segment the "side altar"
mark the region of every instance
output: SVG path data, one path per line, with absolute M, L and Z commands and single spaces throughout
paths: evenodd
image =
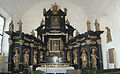
M 35 69 L 37 67 L 67 67 L 72 66 L 76 69 L 89 70 L 93 69 L 95 70 L 99 69 L 103 69 L 102 51 L 101 48 L 101 39 L 100 35 L 104 32 L 102 31 L 100 31 L 100 25 L 97 21 L 96 19 L 95 23 L 96 31 L 92 31 L 91 29 L 91 25 L 89 21 L 87 21 L 87 32 L 80 34 L 77 29 L 76 31 L 76 35 L 77 36 L 73 37 L 73 33 L 75 30 L 70 24 L 70 23 L 67 18 L 67 21 L 65 18 L 67 14 L 67 10 L 65 7 L 63 12 L 61 9 L 60 10 L 56 4 L 54 4 L 51 9 L 47 10 L 44 7 L 43 12 L 43 14 L 45 18 L 45 21 L 42 19 L 40 26 L 36 29 L 35 29 L 37 32 L 37 37 L 35 37 L 34 29 L 33 31 L 32 29 L 31 35 L 23 33 L 22 30 L 22 22 L 20 21 L 18 22 L 19 30 L 15 32 L 14 31 L 14 27 L 13 22 L 12 20 L 9 26 L 9 31 L 6 31 L 6 33 L 10 36 L 9 39 L 9 48 L 8 71 L 13 72 L 11 71 L 18 72 L 22 72 L 28 69 L 28 68 L 31 64 L 34 68 Z

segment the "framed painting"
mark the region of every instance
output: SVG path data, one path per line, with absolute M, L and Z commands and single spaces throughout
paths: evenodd
M 60 51 L 61 47 L 61 38 L 55 39 L 57 38 L 50 38 L 49 41 L 49 50 L 54 52 L 55 51 Z
M 54 29 L 59 29 L 60 27 L 60 17 L 58 16 L 51 16 L 51 28 Z

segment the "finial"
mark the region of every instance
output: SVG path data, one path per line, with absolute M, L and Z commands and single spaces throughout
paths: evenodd
M 18 31 L 22 31 L 22 24 L 23 24 L 21 20 L 18 22 L 17 21 L 18 25 Z
M 67 10 L 68 9 L 64 8 L 64 13 L 67 14 Z
M 52 4 L 52 12 L 53 14 L 57 14 L 58 13 L 58 9 L 59 5 L 58 7 L 56 3 L 55 2 L 53 6 Z
M 35 34 L 34 30 L 32 30 L 31 35 L 34 36 L 35 36 Z
M 69 20 L 67 18 L 66 23 L 66 24 L 70 24 Z
M 44 15 L 46 13 L 46 9 L 44 7 L 43 12 Z
M 90 31 L 91 29 L 90 23 L 91 24 L 89 20 L 87 20 L 87 31 Z
M 44 23 L 44 18 L 43 20 L 42 18 L 40 26 L 41 25 L 45 24 Z
M 80 34 L 78 30 L 76 30 L 76 35 L 79 35 Z

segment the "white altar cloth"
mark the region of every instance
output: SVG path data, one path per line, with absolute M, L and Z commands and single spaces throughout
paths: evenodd
M 74 67 L 54 67 L 50 68 L 42 67 L 37 67 L 36 70 L 40 70 L 45 72 L 46 73 L 67 73 L 67 70 L 74 70 Z

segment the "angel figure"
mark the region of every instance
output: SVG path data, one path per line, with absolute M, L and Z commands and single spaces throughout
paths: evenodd
M 81 51 L 82 53 L 80 58 L 82 59 L 82 69 L 85 69 L 87 65 L 88 61 L 87 60 L 87 55 L 86 54 L 87 50 L 86 49 L 82 49 Z

